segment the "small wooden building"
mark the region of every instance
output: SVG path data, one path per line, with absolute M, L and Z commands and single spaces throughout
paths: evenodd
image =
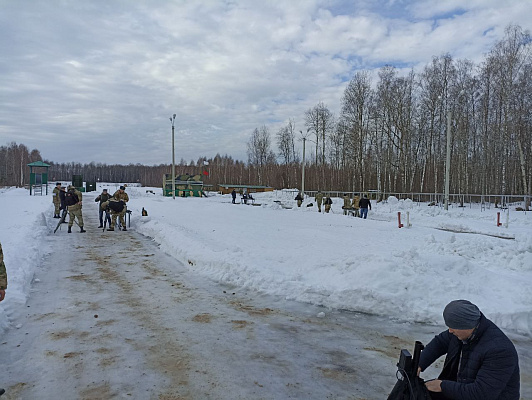
M 175 177 L 175 196 L 178 197 L 199 197 L 203 196 L 203 188 L 204 190 L 203 182 L 201 179 L 201 175 L 193 175 L 183 174 Z M 172 176 L 169 174 L 165 174 L 163 177 L 163 196 L 172 196 Z
M 236 192 L 241 194 L 246 193 L 272 192 L 274 188 L 268 186 L 246 185 L 222 184 L 218 184 L 218 189 L 219 193 L 224 194 L 230 194 L 234 189 Z

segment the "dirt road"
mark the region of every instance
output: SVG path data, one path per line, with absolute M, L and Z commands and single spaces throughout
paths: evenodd
M 85 216 L 88 232 L 67 234 L 66 227 L 47 238 L 56 251 L 47 258 L 37 274 L 26 310 L 2 339 L 0 346 L 2 365 L 0 384 L 8 391 L 1 399 L 312 399 L 384 399 L 395 383 L 395 365 L 401 348 L 412 350 L 415 339 L 429 341 L 439 328 L 429 326 L 397 323 L 385 318 L 331 310 L 219 285 L 194 273 L 194 265 L 184 265 L 160 251 L 154 242 L 132 230 L 107 232 L 93 228 L 98 222 L 88 212 Z M 522 348 L 530 357 L 530 345 Z

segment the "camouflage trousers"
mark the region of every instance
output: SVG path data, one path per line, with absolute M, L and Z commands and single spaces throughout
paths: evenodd
M 329 213 L 330 209 L 331 209 L 331 205 L 327 204 L 325 206 L 325 213 Z
M 54 216 L 60 214 L 60 202 L 54 202 Z
M 117 218 L 119 217 L 120 223 L 123 226 L 121 227 L 126 227 L 125 216 L 127 210 L 125 206 L 123 210 L 123 211 L 119 213 L 111 212 L 111 228 L 114 228 L 115 227 Z
M 68 210 L 69 214 L 69 219 L 68 226 L 71 227 L 73 226 L 76 217 L 79 226 L 82 227 L 84 226 L 82 214 L 82 208 L 75 210 Z

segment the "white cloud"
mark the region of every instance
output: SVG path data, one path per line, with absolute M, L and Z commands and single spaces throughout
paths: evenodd
M 107 162 L 159 164 L 168 160 L 169 116 L 177 113 L 178 157 L 188 160 L 220 153 L 246 160 L 246 141 L 255 127 L 267 125 L 273 135 L 290 117 L 302 130 L 305 111 L 322 100 L 337 114 L 345 84 L 357 69 L 374 69 L 388 63 L 401 68 L 426 65 L 433 56 L 448 52 L 457 58 L 469 58 L 478 63 L 511 21 L 530 29 L 529 1 L 509 1 L 499 4 L 494 1 L 474 0 L 465 5 L 457 1 L 306 1 L 222 1 L 127 2 L 117 0 L 106 2 L 36 2 L 29 6 L 23 2 L 6 3 L 0 16 L 0 44 L 5 50 L 0 65 L 0 86 L 5 96 L 0 97 L 0 145 L 16 140 L 41 151 L 44 157 L 52 161 Z M 123 150 L 117 159 L 115 143 Z

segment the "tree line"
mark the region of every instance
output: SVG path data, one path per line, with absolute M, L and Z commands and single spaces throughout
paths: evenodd
M 460 194 L 530 194 L 532 183 L 532 92 L 531 35 L 518 26 L 508 26 L 503 39 L 496 43 L 479 66 L 468 60 L 455 60 L 448 54 L 436 57 L 417 74 L 412 71 L 406 76 L 400 76 L 395 66 L 384 66 L 379 70 L 377 83 L 372 82 L 370 71 L 358 71 L 350 81 L 343 94 L 341 111 L 336 117 L 322 101 L 305 113 L 304 129 L 297 131 L 292 120 L 275 134 L 280 162 L 271 177 L 267 174 L 272 153 L 267 126 L 255 130 L 248 144 L 248 162 L 258 170 L 257 181 L 270 179 L 284 187 L 297 184 L 296 176 L 291 173 L 301 160 L 294 150 L 294 142 L 302 137 L 313 144 L 314 153 L 307 155 L 305 187 L 310 189 L 358 191 L 443 193 L 444 189 L 447 149 L 449 148 L 450 192 Z
M 503 37 L 477 66 L 469 60 L 455 60 L 448 54 L 437 56 L 417 74 L 413 71 L 402 77 L 394 66 L 384 66 L 378 72 L 377 81 L 373 82 L 369 71 L 357 71 L 344 90 L 339 115 L 334 115 L 323 102 L 307 110 L 300 130 L 292 118 L 272 136 L 266 125 L 254 129 L 247 144 L 248 163 L 218 154 L 212 158 L 201 157 L 195 162 L 180 161 L 176 166 L 176 174 L 202 174 L 206 184 L 216 185 L 221 183 L 263 185 L 279 188 L 299 188 L 301 184 L 302 155 L 296 148 L 296 142 L 304 138 L 308 150 L 305 156 L 305 189 L 310 190 L 360 191 L 442 193 L 444 189 L 448 137 L 450 153 L 450 192 L 464 194 L 530 194 L 532 183 L 532 90 L 531 35 L 518 26 L 508 26 Z M 121 165 L 44 162 L 50 163 L 49 180 L 70 181 L 74 174 L 83 176 L 86 181 L 119 182 L 138 182 L 146 186 L 161 186 L 163 174 L 171 174 L 171 165 L 146 166 L 139 164 Z M 23 185 L 29 182 L 27 163 L 42 160 L 38 150 L 29 151 L 23 144 L 12 143 L 0 148 L 0 185 Z

